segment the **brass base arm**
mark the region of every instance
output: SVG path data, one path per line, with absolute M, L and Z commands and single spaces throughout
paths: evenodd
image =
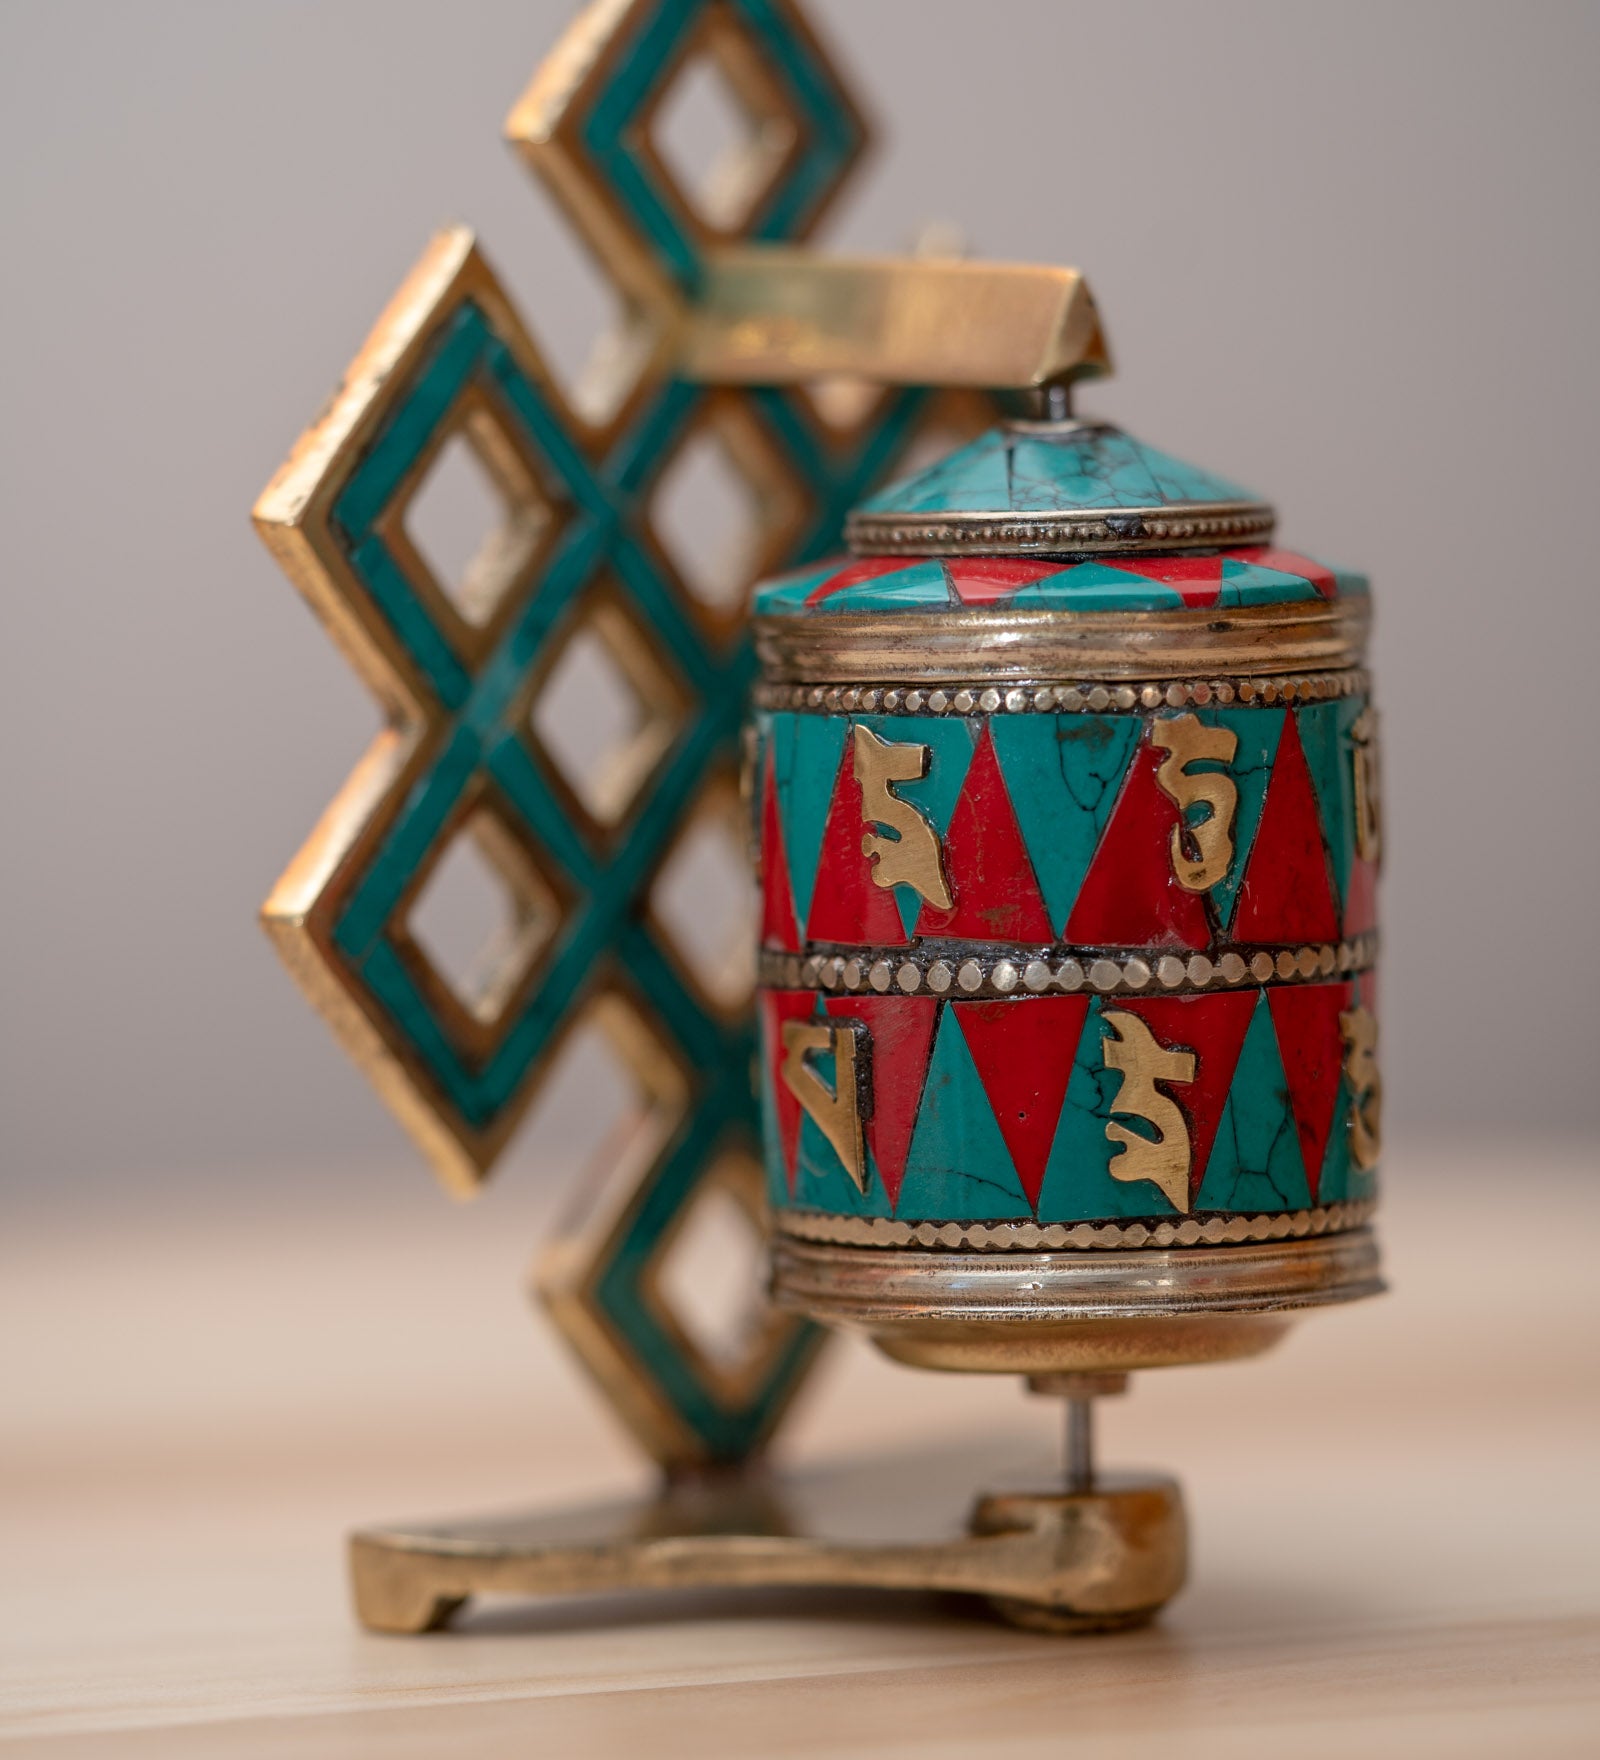
M 1082 1489 L 997 1494 L 980 1497 L 963 1529 L 961 1492 L 951 1497 L 949 1466 L 969 1485 L 970 1463 L 922 1456 L 783 1479 L 752 1473 L 682 1481 L 655 1498 L 546 1513 L 367 1529 L 351 1536 L 350 1557 L 356 1612 L 371 1631 L 417 1633 L 438 1629 L 470 1598 L 487 1595 L 564 1596 L 650 1589 L 813 1587 L 952 1592 L 985 1597 L 1006 1618 L 1041 1629 L 1075 1631 L 1120 1628 L 1149 1619 L 1184 1583 L 1187 1558 L 1186 1524 L 1179 1488 L 1170 1478 L 1109 1475 Z

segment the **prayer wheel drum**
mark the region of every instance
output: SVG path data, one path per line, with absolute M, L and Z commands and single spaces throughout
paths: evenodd
M 864 1330 L 895 1359 L 930 1367 L 1078 1377 L 1252 1355 L 1273 1343 L 1299 1310 L 1373 1294 L 1380 1286 L 1372 1227 L 1379 1139 L 1375 890 L 1380 840 L 1376 725 L 1363 664 L 1370 611 L 1366 580 L 1273 545 L 1271 507 L 1100 422 L 1012 421 L 856 509 L 846 528 L 852 554 L 770 582 L 757 593 L 755 631 L 761 668 L 747 757 L 760 875 L 760 1073 L 776 1299 L 827 1324 Z

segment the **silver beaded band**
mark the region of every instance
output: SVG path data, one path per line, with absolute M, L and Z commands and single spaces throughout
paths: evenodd
M 762 950 L 758 981 L 766 988 L 935 995 L 963 998 L 1039 995 L 1055 992 L 1197 992 L 1231 987 L 1323 981 L 1367 970 L 1376 963 L 1379 937 L 1374 931 L 1334 944 L 1231 948 L 1216 953 L 1114 954 L 1033 947 L 987 945 L 970 950 L 923 946 L 907 949 L 821 949 L 800 954 Z
M 1248 677 L 1161 681 L 1142 684 L 1043 683 L 1000 688 L 993 685 L 949 683 L 887 686 L 762 683 L 754 687 L 753 700 L 758 709 L 820 712 L 827 714 L 867 713 L 957 715 L 1012 713 L 1101 713 L 1222 705 L 1269 706 L 1324 701 L 1367 693 L 1370 681 L 1366 670 L 1355 668 L 1321 672 Z

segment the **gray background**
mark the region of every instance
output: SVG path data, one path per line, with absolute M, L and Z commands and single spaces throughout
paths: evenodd
M 498 140 L 501 118 L 568 11 L 529 0 L 244 5 L 6 0 L 0 37 L 0 504 L 6 541 L 3 1068 L 4 1176 L 36 1197 L 262 1179 L 313 1164 L 418 1164 L 376 1099 L 311 1017 L 252 922 L 257 904 L 377 726 L 375 711 L 248 529 L 248 507 L 438 223 L 470 220 L 558 364 L 576 368 L 605 303 L 550 208 Z M 1287 542 L 1371 569 L 1382 609 L 1377 648 L 1388 740 L 1386 1053 L 1391 1120 L 1404 1133 L 1594 1132 L 1597 968 L 1587 913 L 1596 878 L 1595 321 L 1600 12 L 1585 4 L 1208 4 L 814 0 L 879 115 L 885 150 L 840 207 L 828 237 L 845 247 L 900 247 L 923 218 L 955 222 L 981 254 L 1073 262 L 1090 270 L 1121 369 L 1091 404 L 1157 443 L 1270 493 Z M 543 1113 L 536 1157 L 565 1158 L 585 1109 L 570 1096 Z

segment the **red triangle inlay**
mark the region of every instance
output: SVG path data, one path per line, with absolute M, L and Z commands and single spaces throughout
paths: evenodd
M 779 1140 L 784 1160 L 787 1188 L 791 1199 L 795 1191 L 798 1144 L 801 1122 L 801 1106 L 782 1079 L 782 1066 L 785 1054 L 782 1039 L 782 1028 L 787 1021 L 808 1019 L 814 1009 L 816 998 L 813 992 L 761 990 L 758 995 L 761 1018 L 763 1046 L 770 1078 Z
M 963 604 L 972 605 L 991 603 L 1008 597 L 1023 587 L 1050 575 L 1062 572 L 1064 565 L 1058 561 L 1041 562 L 1017 558 L 978 558 L 951 558 L 945 565 L 947 574 Z
M 1177 557 L 1153 558 L 1148 561 L 1118 560 L 1112 566 L 1145 579 L 1167 585 L 1179 593 L 1187 608 L 1206 608 L 1216 605 L 1222 586 L 1222 555 L 1205 557 Z
M 1139 999 L 1108 999 L 1103 1007 L 1127 1010 L 1142 1019 L 1162 1045 L 1170 1049 L 1188 1049 L 1196 1055 L 1196 1076 L 1190 1084 L 1171 1083 L 1162 1090 L 1176 1100 L 1189 1122 L 1192 1152 L 1190 1186 L 1191 1198 L 1200 1188 L 1241 1051 L 1257 1002 L 1258 992 L 1252 989 L 1213 994 Z
M 1300 554 L 1269 546 L 1246 546 L 1228 552 L 1226 559 L 1256 565 L 1301 577 L 1311 583 L 1321 597 L 1330 600 L 1338 598 L 1337 580 L 1332 570 Z
M 1030 1205 L 1036 1209 L 1089 1003 L 1085 995 L 953 1005 L 968 1048 Z
M 1324 843 L 1317 800 L 1298 732 L 1296 716 L 1287 715 L 1263 805 L 1261 819 L 1240 891 L 1231 933 L 1237 941 L 1277 943 L 1336 941 L 1340 934 L 1340 915 Z
M 1377 928 L 1376 888 L 1377 884 L 1377 865 L 1373 862 L 1356 857 L 1352 861 L 1345 904 L 1343 934 L 1348 937 L 1368 932 Z
M 808 935 L 813 939 L 852 945 L 906 945 L 908 941 L 892 889 L 877 886 L 872 877 L 872 865 L 862 851 L 863 838 L 870 828 L 864 823 L 864 799 L 854 773 L 853 741 L 846 740 L 821 844 L 816 880 L 808 922 Z
M 829 998 L 826 1005 L 830 1017 L 861 1019 L 870 1033 L 873 1110 L 866 1127 L 867 1141 L 892 1207 L 898 1200 L 937 1022 L 938 1002 L 934 998 L 886 996 Z
M 989 940 L 1050 941 L 1053 933 L 987 724 L 975 751 L 944 840 L 945 870 L 954 904 L 947 912 L 925 902 L 917 922 L 918 935 Z
M 763 885 L 761 939 L 763 945 L 791 952 L 798 951 L 800 941 L 786 852 L 778 810 L 773 752 L 769 744 L 762 776 L 761 852 Z
M 1179 808 L 1161 789 L 1155 777 L 1163 754 L 1150 745 L 1147 735 L 1135 755 L 1063 933 L 1069 941 L 1088 945 L 1203 948 L 1211 942 L 1211 926 L 1203 895 L 1180 888 L 1171 868 L 1171 837 L 1179 821 Z
M 878 557 L 848 561 L 836 572 L 817 584 L 806 597 L 806 605 L 812 606 L 849 587 L 906 567 L 906 560 L 898 557 Z
M 1334 1116 L 1345 1051 L 1338 1017 L 1353 1004 L 1354 984 L 1348 983 L 1283 986 L 1267 992 L 1312 1202 L 1317 1203 L 1320 1175 Z

